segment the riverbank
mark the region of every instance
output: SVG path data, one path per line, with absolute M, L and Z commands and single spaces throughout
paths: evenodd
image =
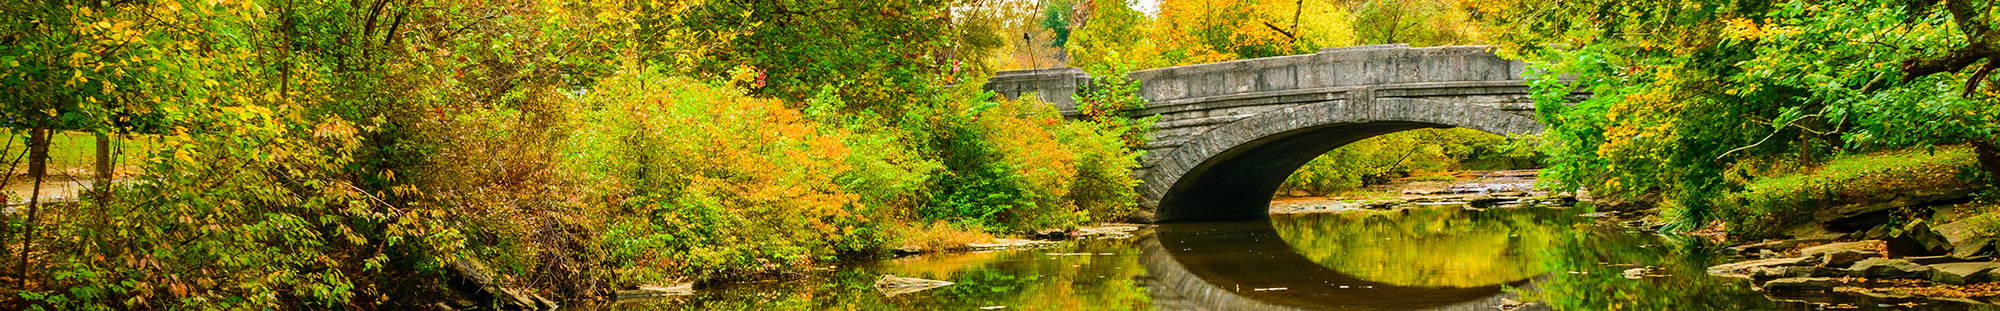
M 1972 197 L 1982 186 L 1963 182 L 1936 182 L 1935 178 L 1952 178 L 1948 171 L 1966 166 L 1966 154 L 1948 150 L 1935 154 L 1886 153 L 1835 160 L 1829 167 L 1800 170 L 1800 174 L 1759 180 L 1752 190 L 1770 192 L 1782 185 L 1800 185 L 1784 191 L 1802 192 L 1832 184 L 1844 192 L 1812 194 L 1821 197 L 1842 197 L 1848 200 L 1796 199 L 1784 211 L 1804 211 L 1803 221 L 1780 222 L 1790 227 L 1734 229 L 1722 220 L 1709 228 L 1684 235 L 1716 244 L 1715 253 L 1742 261 L 1695 269 L 1701 274 L 1748 280 L 1752 289 L 1767 293 L 1772 299 L 1841 308 L 1865 301 L 1890 301 L 1903 304 L 2000 304 L 2000 262 L 1995 262 L 1994 212 L 2000 208 Z M 1452 191 L 1456 189 L 1492 189 L 1491 185 L 1533 184 L 1532 171 L 1500 174 L 1493 172 L 1466 173 L 1451 181 L 1401 180 L 1375 188 L 1372 192 L 1341 197 L 1282 197 L 1272 200 L 1273 215 L 1356 214 L 1365 215 L 1416 209 L 1446 209 L 1476 211 L 1498 207 L 1547 206 L 1567 201 L 1597 207 L 1577 216 L 1591 218 L 1595 226 L 1652 232 L 1666 224 L 1659 208 L 1646 202 L 1614 202 L 1610 204 L 1532 191 Z M 1642 276 L 1661 272 L 1642 264 L 1625 273 Z M 1805 202 L 1837 201 L 1842 204 L 1817 208 Z M 1479 177 L 1505 174 L 1520 177 L 1501 180 Z M 1768 239 L 1755 234 L 1776 235 Z
M 1973 151 L 1967 146 L 1941 146 L 1840 157 L 1818 166 L 1789 168 L 1768 165 L 1744 167 L 1743 190 L 1715 200 L 1721 208 L 1716 220 L 1700 231 L 1729 246 L 1721 251 L 1750 259 L 1708 268 L 1713 275 L 1750 279 L 1762 290 L 1779 296 L 1806 293 L 1831 293 L 1872 297 L 1984 304 L 2000 303 L 2000 279 L 1991 275 L 2000 263 L 1995 261 L 1994 240 L 2000 229 L 2000 204 L 1994 204 L 1992 184 L 1977 181 L 1978 162 Z

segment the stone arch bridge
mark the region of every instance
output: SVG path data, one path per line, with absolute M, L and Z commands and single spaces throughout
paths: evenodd
M 1141 181 L 1141 211 L 1132 216 L 1137 221 L 1171 221 L 1221 218 L 1266 213 L 1272 195 L 1287 176 L 1313 158 L 1345 144 L 1386 133 L 1423 128 L 1463 127 L 1499 134 L 1535 134 L 1543 127 L 1535 121 L 1523 62 L 1501 59 L 1487 46 L 1458 46 L 1415 48 L 1397 44 L 1324 49 L 1316 53 L 1174 67 L 1132 72 L 1129 77 L 1139 79 L 1141 95 L 1150 101 L 1145 108 L 1127 112 L 1134 117 L 1159 116 L 1137 176 Z M 1036 93 L 1068 115 L 1076 115 L 1072 95 L 1091 78 L 1076 67 L 999 72 L 988 80 L 985 88 L 1011 98 Z

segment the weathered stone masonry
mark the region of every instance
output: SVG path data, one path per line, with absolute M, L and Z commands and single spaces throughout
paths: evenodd
M 1524 63 L 1499 58 L 1487 45 L 1413 48 L 1398 44 L 1326 49 L 1317 53 L 1155 69 L 1130 73 L 1141 82 L 1140 93 L 1151 102 L 1146 108 L 1128 112 L 1135 117 L 1159 115 L 1137 178 L 1141 178 L 1142 210 L 1135 218 L 1154 221 L 1187 220 L 1264 213 L 1272 194 L 1287 175 L 1317 155 L 1353 141 L 1387 133 L 1420 128 L 1464 127 L 1500 134 L 1539 134 L 1542 126 L 1532 119 L 1533 107 L 1524 75 Z M 1068 114 L 1074 114 L 1073 96 L 1091 77 L 1074 67 L 1002 72 L 989 79 L 986 88 L 1011 98 L 1033 93 Z

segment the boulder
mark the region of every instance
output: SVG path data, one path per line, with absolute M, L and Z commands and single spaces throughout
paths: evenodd
M 1886 243 L 1885 248 L 1891 257 L 1901 257 L 1947 255 L 1950 251 L 1950 245 L 1944 238 L 1929 227 L 1927 223 L 1922 220 L 1918 220 L 1899 228 L 1890 228 L 1883 239 Z M 1893 227 L 1885 225 L 1879 226 L 1875 230 L 1880 230 L 1884 227 Z
M 1806 248 L 1801 251 L 1801 255 L 1811 258 L 1819 258 L 1821 266 L 1837 268 L 1843 268 L 1867 258 L 1881 257 L 1880 253 L 1871 248 L 1882 241 L 1869 241 L 1834 243 Z
M 1931 280 L 1934 282 L 1957 285 L 1988 282 L 1990 271 L 2000 267 L 2000 262 L 1960 262 L 1958 263 L 1946 263 L 1929 265 L 1932 269 Z
M 1914 263 L 1906 260 L 1882 258 L 1870 258 L 1855 263 L 1848 269 L 1851 276 L 1879 279 L 1924 279 L 1930 277 L 1931 267 Z
M 1823 292 L 1832 290 L 1835 284 L 1833 280 L 1829 278 L 1787 278 L 1772 280 L 1764 283 L 1763 288 L 1767 291 L 1792 292 Z
M 1951 248 L 1950 255 L 1961 258 L 1967 258 L 1975 256 L 1990 248 L 1993 243 L 1993 237 L 1982 234 L 1971 221 L 1958 221 L 1934 227 L 1934 231 L 1945 239 Z
M 1929 222 L 1925 220 L 1919 219 L 1907 225 L 1904 230 L 1903 235 L 1910 238 L 1928 254 L 1948 254 L 1952 249 L 1952 243 L 1942 234 L 1930 226 Z

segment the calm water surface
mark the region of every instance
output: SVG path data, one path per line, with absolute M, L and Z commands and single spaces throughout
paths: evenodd
M 1273 215 L 1267 220 L 1166 224 L 1140 231 L 1135 238 L 1074 240 L 1050 247 L 958 254 L 927 255 L 852 264 L 792 281 L 734 284 L 699 289 L 695 295 L 625 301 L 614 305 L 580 306 L 587 310 L 1265 310 L 1494 310 L 1506 300 L 1536 302 L 1529 310 L 1827 310 L 1827 305 L 1848 304 L 1863 310 L 1993 310 L 1997 308 L 1924 301 L 1912 306 L 1895 305 L 1909 301 L 1841 295 L 1774 297 L 1752 290 L 1749 281 L 1705 275 L 1705 267 L 1734 260 L 1717 254 L 1715 245 L 1696 237 L 1663 235 L 1595 225 L 1591 219 L 1574 216 L 1589 211 L 1585 208 L 1528 208 L 1467 211 L 1454 206 L 1399 211 Z M 956 285 L 890 296 L 872 287 L 873 282 L 883 274 L 951 281 Z M 1654 267 L 1650 275 L 1631 280 L 1622 272 L 1637 267 Z

